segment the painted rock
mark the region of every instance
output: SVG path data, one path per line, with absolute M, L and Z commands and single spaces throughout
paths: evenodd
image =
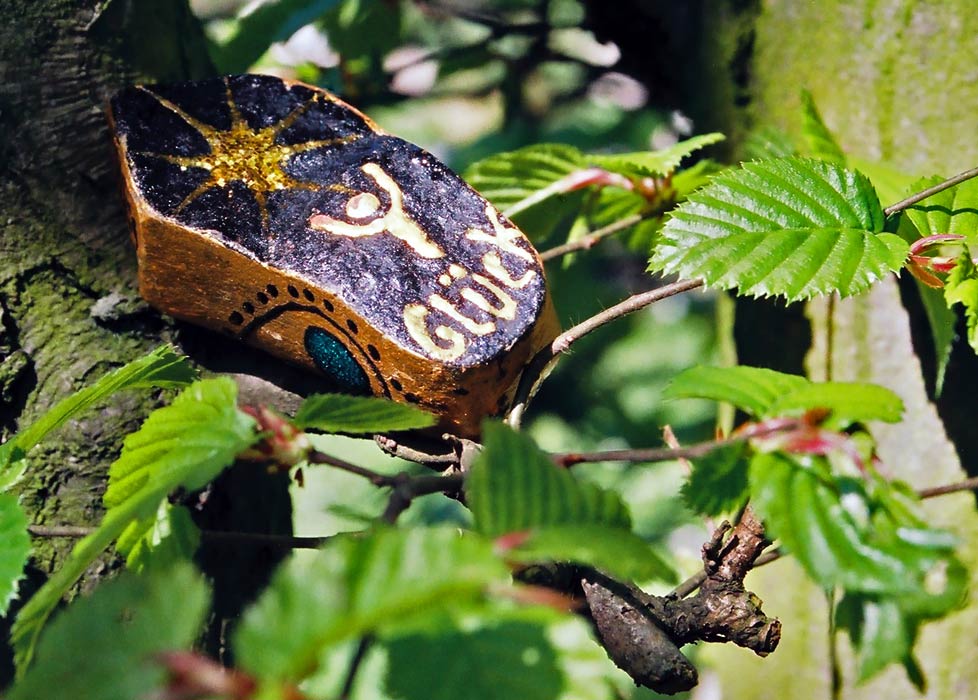
M 140 292 L 149 303 L 178 318 L 217 330 L 327 376 L 341 390 L 417 404 L 441 417 L 441 427 L 465 436 L 476 436 L 481 419 L 506 412 L 526 362 L 559 332 L 539 257 L 523 234 L 465 182 L 425 150 L 381 131 L 370 119 L 325 90 L 268 76 L 246 75 L 181 84 L 128 87 L 113 98 L 110 109 L 138 257 Z

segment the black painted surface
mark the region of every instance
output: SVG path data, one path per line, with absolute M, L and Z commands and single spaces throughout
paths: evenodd
M 477 337 L 443 312 L 430 309 L 427 330 L 434 339 L 436 326 L 444 325 L 465 335 L 468 344 L 464 354 L 450 364 L 473 366 L 501 354 L 526 333 L 540 312 L 546 293 L 542 269 L 536 262 L 487 242 L 467 239 L 464 233 L 472 227 L 493 234 L 484 199 L 426 151 L 399 138 L 377 133 L 355 112 L 326 93 L 265 76 L 240 76 L 169 86 L 125 89 L 111 102 L 116 129 L 123 143 L 136 186 L 150 207 L 186 226 L 213 234 L 249 252 L 255 259 L 298 274 L 345 300 L 346 304 L 403 347 L 425 354 L 408 332 L 402 315 L 407 304 L 426 304 L 433 293 L 442 295 L 463 315 L 477 323 L 496 323 L 494 332 Z M 273 128 L 275 147 L 294 146 L 297 151 L 278 160 L 282 188 L 241 180 L 210 182 L 211 172 L 189 162 L 212 151 L 202 131 L 228 132 L 236 120 L 244 120 L 253 132 Z M 400 187 L 405 212 L 445 254 L 429 259 L 389 232 L 355 238 L 310 227 L 310 218 L 322 213 L 336 220 L 360 224 L 370 219 L 350 220 L 345 211 L 351 196 L 367 191 L 380 200 L 379 217 L 391 210 L 390 196 L 361 168 L 368 163 L 378 164 Z M 486 275 L 483 256 L 495 252 L 507 274 L 516 280 L 530 269 L 536 273 L 525 288 L 505 287 L 505 291 L 517 304 L 516 318 L 509 320 L 488 314 L 460 295 L 465 287 L 474 288 L 496 307 L 499 300 L 484 287 L 474 284 L 472 274 Z M 465 283 L 438 284 L 452 263 L 467 270 Z M 521 237 L 515 245 L 530 252 L 529 243 Z M 335 141 L 310 148 L 309 141 Z

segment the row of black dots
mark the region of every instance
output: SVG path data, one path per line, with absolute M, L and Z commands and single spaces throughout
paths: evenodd
M 259 304 L 265 305 L 279 296 L 279 289 L 273 284 L 268 284 L 265 289 L 256 293 L 255 298 Z M 238 311 L 233 311 L 228 318 L 229 322 L 235 325 L 241 325 L 244 321 L 244 316 Z M 253 315 L 256 309 L 255 304 L 250 301 L 244 301 L 241 307 L 247 314 Z

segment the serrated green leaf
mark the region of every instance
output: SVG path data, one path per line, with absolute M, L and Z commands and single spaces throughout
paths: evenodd
M 618 495 L 576 478 L 570 471 L 557 467 L 531 439 L 501 424 L 487 422 L 483 428 L 484 447 L 466 478 L 465 491 L 477 531 L 490 537 L 547 526 L 596 524 L 630 531 L 630 518 L 626 508 Z
M 773 416 L 800 414 L 812 409 L 828 409 L 831 413 L 831 427 L 845 428 L 852 423 L 876 420 L 892 423 L 900 421 L 903 411 L 903 403 L 899 396 L 890 390 L 875 384 L 847 382 L 826 382 L 824 383 L 811 383 L 795 388 L 779 398 L 765 410 L 766 415 Z
M 884 216 L 875 192 L 866 176 L 827 162 L 798 158 L 745 163 L 741 169 L 720 174 L 676 209 L 664 227 L 649 267 L 653 270 L 704 281 L 709 287 L 738 288 L 741 294 L 760 296 L 774 295 L 797 300 L 835 291 L 844 296 L 859 293 L 889 272 L 901 269 L 909 248 L 900 237 L 883 232 Z
M 25 567 L 31 550 L 31 542 L 28 533 L 28 520 L 16 496 L 12 494 L 0 494 L 0 616 L 6 614 L 9 605 L 16 597 L 19 582 L 23 576 Z
M 231 32 L 222 43 L 212 43 L 210 49 L 211 57 L 219 74 L 230 74 L 245 73 L 268 49 L 273 42 L 287 40 L 294 32 L 318 18 L 339 4 L 340 0 L 268 0 L 259 4 L 250 4 L 246 9 L 247 13 L 237 19 Z
M 78 542 L 65 562 L 34 595 L 20 611 L 12 629 L 12 640 L 19 673 L 23 673 L 31 661 L 38 637 L 47 619 L 62 597 L 93 561 L 134 522 L 153 517 L 160 503 L 177 487 L 195 491 L 218 475 L 240 453 L 257 440 L 254 420 L 236 407 L 237 387 L 229 377 L 198 381 L 184 390 L 170 405 L 154 411 L 139 430 L 125 438 L 122 454 L 110 468 L 109 486 L 104 497 L 107 512 L 96 530 Z
M 784 395 L 809 385 L 809 381 L 801 376 L 787 374 L 768 369 L 744 366 L 728 367 L 715 367 L 695 366 L 676 375 L 663 391 L 663 399 L 690 398 L 702 398 L 729 403 L 757 417 L 766 416 L 770 407 Z
M 690 509 L 703 515 L 714 516 L 732 512 L 743 506 L 747 499 L 748 491 L 748 445 L 742 442 L 722 447 L 713 451 L 702 457 L 692 459 L 692 469 L 687 480 L 683 485 L 681 491 L 684 501 Z
M 847 160 L 845 155 L 835 138 L 824 123 L 811 94 L 808 90 L 804 89 L 801 92 L 802 110 L 802 134 L 807 143 L 809 154 L 816 158 L 842 166 L 846 165 Z
M 196 371 L 183 356 L 176 354 L 171 346 L 164 345 L 144 356 L 103 376 L 92 385 L 65 398 L 28 427 L 15 435 L 0 447 L 0 491 L 9 488 L 19 478 L 27 464 L 22 461 L 26 453 L 50 433 L 72 418 L 89 409 L 94 405 L 121 390 L 140 388 L 176 388 L 185 386 L 195 379 Z
M 138 572 L 152 568 L 169 568 L 183 561 L 190 561 L 195 553 L 200 543 L 200 530 L 193 521 L 188 509 L 182 506 L 174 506 L 164 500 L 160 504 L 155 515 L 151 517 L 134 521 L 120 535 L 116 544 L 117 551 L 126 558 L 127 567 Z
M 587 166 L 584 157 L 578 149 L 565 144 L 536 144 L 513 151 L 496 154 L 473 164 L 466 169 L 463 176 L 469 183 L 500 210 L 506 210 L 546 188 L 570 174 Z
M 490 543 L 476 536 L 462 536 L 453 528 L 419 528 L 407 530 L 379 530 L 364 536 L 339 536 L 313 555 L 294 558 L 279 570 L 257 603 L 247 611 L 234 637 L 234 646 L 240 665 L 266 683 L 297 682 L 313 673 L 325 650 L 344 641 L 370 633 L 392 629 L 425 615 L 439 614 L 447 608 L 480 600 L 490 584 L 502 584 L 509 580 L 507 570 L 493 554 Z
M 968 245 L 964 245 L 963 250 L 956 260 L 956 265 L 950 272 L 945 281 L 944 294 L 946 303 L 949 308 L 960 303 L 964 309 L 968 332 L 968 341 L 972 348 L 978 353 L 978 269 L 972 259 Z
M 905 212 L 922 237 L 939 234 L 954 234 L 964 236 L 968 245 L 978 248 L 978 179 L 972 178 L 950 188 L 942 191 L 908 208 Z M 942 182 L 944 178 L 937 176 L 917 180 L 911 185 L 907 194 L 915 193 Z
M 790 137 L 784 132 L 776 128 L 768 126 L 750 132 L 744 142 L 743 148 L 745 159 L 755 161 L 793 157 L 798 155 L 798 151 Z
M 568 618 L 549 610 L 525 609 L 497 610 L 491 615 L 447 622 L 439 630 L 415 632 L 384 641 L 389 659 L 385 685 L 390 696 L 404 700 L 456 700 L 462 687 L 466 700 L 604 700 L 609 697 L 608 678 L 614 670 L 602 649 L 594 642 L 582 620 Z
M 165 670 L 153 657 L 156 653 L 189 649 L 199 631 L 208 605 L 209 591 L 201 576 L 188 564 L 180 564 L 149 576 L 138 576 L 128 573 L 101 585 L 92 595 L 76 601 L 54 619 L 40 640 L 36 662 L 7 695 L 8 700 L 59 700 L 129 700 L 157 695 L 165 678 Z
M 507 560 L 521 563 L 566 562 L 589 566 L 624 580 L 638 580 L 643 581 L 656 579 L 672 583 L 677 583 L 676 572 L 649 545 L 636 535 L 620 528 L 592 524 L 582 525 L 563 525 L 545 526 L 531 530 L 527 539 L 514 548 L 506 550 L 504 555 Z
M 306 398 L 296 413 L 293 422 L 300 430 L 314 429 L 330 433 L 365 434 L 423 428 L 436 424 L 435 417 L 419 408 L 374 397 L 361 397 L 337 394 L 315 394 Z
M 634 178 L 647 177 L 663 177 L 673 173 L 685 157 L 707 146 L 723 141 L 725 137 L 720 133 L 710 133 L 693 137 L 657 151 L 646 151 L 606 155 L 597 154 L 587 156 L 588 160 L 599 167 Z
M 893 662 L 899 663 L 911 657 L 916 630 L 916 625 L 909 624 L 897 601 L 891 598 L 880 599 L 870 596 L 848 595 L 839 603 L 836 613 L 837 628 L 847 630 L 856 651 L 858 681 L 865 681 Z
M 956 572 L 962 565 L 954 558 L 948 537 L 942 531 L 927 527 L 916 517 L 910 518 L 890 505 L 895 487 L 879 478 L 872 485 L 874 493 L 867 491 L 864 480 L 832 475 L 824 458 L 810 457 L 796 459 L 784 454 L 762 453 L 753 458 L 749 471 L 751 503 L 763 520 L 769 535 L 780 540 L 784 548 L 795 556 L 812 579 L 827 591 L 839 587 L 848 591 L 884 596 L 899 596 L 902 607 L 928 611 L 929 615 L 942 614 L 955 607 L 964 588 L 957 574 L 946 575 L 942 590 L 933 590 L 927 579 L 938 570 Z

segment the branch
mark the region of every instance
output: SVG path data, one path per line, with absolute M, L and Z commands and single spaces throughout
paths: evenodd
M 528 365 L 521 377 L 508 420 L 509 424 L 515 428 L 519 427 L 525 407 L 536 388 L 539 380 L 543 377 L 555 358 L 569 349 L 573 343 L 597 329 L 623 316 L 646 307 L 656 302 L 703 286 L 702 280 L 686 280 L 676 282 L 645 292 L 634 295 L 572 327 L 558 336 L 549 346 L 541 349 Z
M 545 262 L 572 252 L 580 250 L 588 250 L 602 240 L 620 231 L 639 223 L 649 217 L 639 214 L 635 214 L 598 229 L 578 239 L 549 249 L 540 253 L 540 259 Z
M 317 549 L 332 538 L 328 536 L 312 537 L 304 537 L 235 531 L 201 530 L 201 537 L 204 542 L 228 544 L 250 544 L 271 546 L 286 549 Z M 29 533 L 37 537 L 54 538 L 67 538 L 80 539 L 93 533 L 97 528 L 90 527 L 30 525 L 27 529 Z
M 978 477 L 973 477 L 960 482 L 917 490 L 917 495 L 922 499 L 926 499 L 952 493 L 973 490 L 978 490 Z
M 587 453 L 579 453 L 573 452 L 552 454 L 551 459 L 560 466 L 569 467 L 582 463 L 621 461 L 626 462 L 656 462 L 698 458 L 720 448 L 744 442 L 757 435 L 750 435 L 718 440 L 708 441 L 685 447 L 673 448 L 668 447 L 612 450 Z
M 978 176 L 978 167 L 976 167 L 958 174 L 944 181 L 910 196 L 884 209 L 884 214 L 888 217 L 894 214 L 902 211 L 927 198 L 952 187 L 974 177 Z

